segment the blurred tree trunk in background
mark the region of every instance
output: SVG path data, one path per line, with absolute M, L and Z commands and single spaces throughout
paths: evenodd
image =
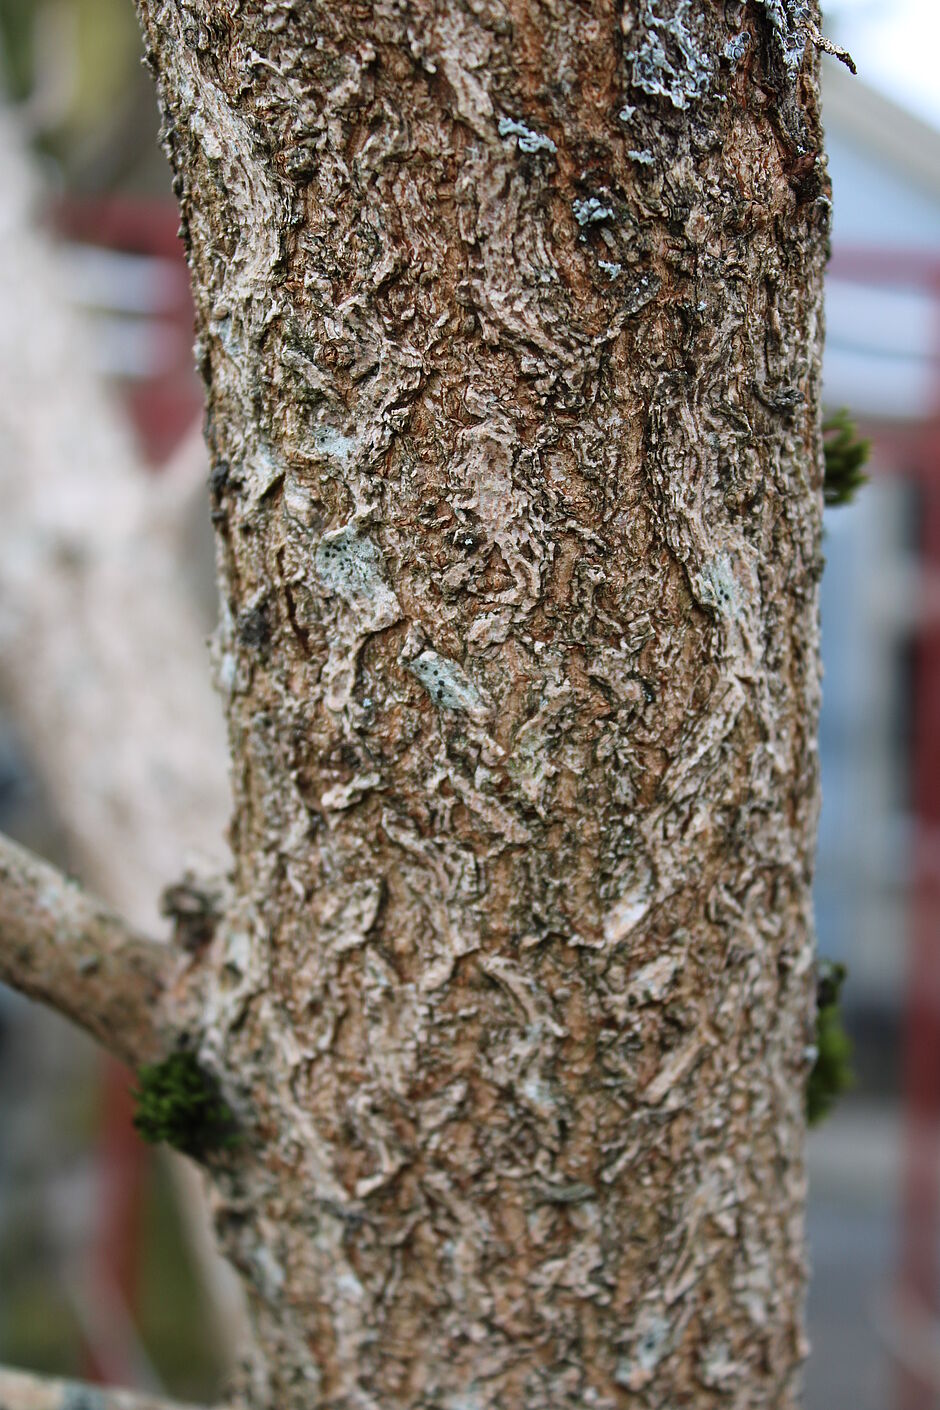
M 802 1127 L 812 996 L 810 880 L 816 813 L 817 619 L 821 482 L 818 402 L 821 278 L 829 216 L 817 107 L 814 6 L 799 0 L 662 1 L 366 0 L 139 0 L 181 201 L 194 285 L 224 611 L 214 653 L 228 718 L 234 792 L 233 891 L 214 938 L 188 961 L 189 1002 L 164 1013 L 166 1045 L 185 1041 L 219 1082 L 241 1129 L 237 1147 L 209 1153 L 222 1245 L 246 1278 L 257 1344 L 243 1389 L 264 1410 L 454 1410 L 794 1406 L 802 1346 Z
M 58 815 L 75 869 L 134 925 L 156 925 L 159 887 L 180 875 L 191 853 L 212 852 L 216 866 L 224 865 L 223 830 L 228 804 L 223 731 L 206 670 L 203 623 L 181 568 L 179 542 L 194 472 L 183 455 L 158 482 L 141 463 L 129 428 L 109 400 L 88 360 L 88 334 L 73 310 L 52 241 L 38 229 L 39 189 L 14 116 L 0 114 L 0 179 L 3 191 L 3 223 L 0 232 L 0 359 L 4 372 L 0 404 L 0 689 Z
M 40 815 L 54 816 L 56 832 L 23 837 L 44 851 L 56 843 L 60 859 L 134 924 L 156 928 L 160 887 L 198 856 L 202 865 L 225 869 L 224 829 L 228 808 L 224 730 L 207 671 L 204 622 L 183 562 L 195 490 L 204 477 L 204 451 L 191 440 L 158 480 L 141 461 L 132 436 L 94 370 L 89 330 L 75 311 L 59 251 L 41 223 L 45 193 L 27 149 L 17 113 L 0 111 L 0 366 L 0 704 L 42 785 Z M 86 1049 L 52 1024 L 18 1021 L 13 1027 L 28 1075 L 5 1048 L 4 1155 L 11 1181 L 0 1193 L 5 1217 L 3 1311 L 33 1323 L 36 1346 L 55 1345 L 56 1307 L 80 1285 L 85 1319 L 115 1323 L 89 1286 L 96 1211 L 79 1176 L 67 1181 L 82 1146 L 75 1089 L 92 1096 Z M 219 1316 L 202 1338 L 211 1356 L 238 1341 L 238 1314 L 227 1269 L 205 1249 L 208 1231 L 197 1200 L 198 1173 L 176 1156 L 168 1166 L 184 1192 L 181 1200 Z M 28 1202 L 34 1218 L 70 1232 L 67 1240 L 49 1240 L 61 1257 L 45 1288 L 53 1303 L 42 1319 L 29 1318 L 28 1290 L 48 1272 L 34 1245 L 22 1243 Z M 70 1229 L 75 1203 L 90 1210 L 84 1234 Z M 0 934 L 0 970 L 9 936 Z M 116 1201 L 112 1191 L 104 1203 L 110 1216 Z M 118 1344 L 123 1328 L 110 1328 Z

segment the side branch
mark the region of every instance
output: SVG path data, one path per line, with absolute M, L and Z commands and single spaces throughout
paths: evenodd
M 172 948 L 140 937 L 109 909 L 83 892 L 77 884 L 28 851 L 0 835 L 0 981 L 34 999 L 44 1002 L 90 1032 L 102 1045 L 131 1066 L 165 1055 L 167 1043 L 163 999 L 179 964 Z M 0 1395 L 0 1410 L 6 1409 Z
M 157 1398 L 145 1393 L 92 1386 L 65 1380 L 52 1379 L 0 1368 L 0 1410 L 71 1410 L 75 1407 L 85 1407 L 89 1410 L 195 1410 L 195 1408 Z

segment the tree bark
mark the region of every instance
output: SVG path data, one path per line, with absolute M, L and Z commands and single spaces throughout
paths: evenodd
M 73 881 L 10 840 L 0 837 L 0 981 L 53 1007 L 82 1026 L 108 1050 L 132 1066 L 164 1058 L 173 1021 L 164 1017 L 165 1008 L 178 1008 L 172 1001 L 175 981 L 182 979 L 180 959 L 169 946 L 137 935 L 107 907 L 85 895 Z
M 225 609 L 215 649 L 234 762 L 234 905 L 203 962 L 209 997 L 192 1039 L 238 1113 L 245 1141 L 215 1169 L 220 1239 L 248 1282 L 257 1346 L 244 1394 L 268 1410 L 447 1410 L 795 1406 L 802 1349 L 803 1106 L 812 1007 L 810 885 L 817 801 L 821 282 L 829 213 L 817 102 L 815 2 L 713 0 L 348 0 L 140 0 L 192 262 Z

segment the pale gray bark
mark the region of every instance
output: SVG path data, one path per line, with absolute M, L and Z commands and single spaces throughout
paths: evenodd
M 234 902 L 199 966 L 207 1000 L 189 1032 L 240 1118 L 243 1146 L 212 1164 L 220 1238 L 248 1284 L 257 1347 L 243 1393 L 258 1410 L 539 1410 L 794 1407 L 802 1348 L 803 1103 L 811 1009 L 810 873 L 817 804 L 820 294 L 828 216 L 816 97 L 815 6 L 792 0 L 753 3 L 383 0 L 344 5 L 286 0 L 140 0 L 190 246 L 225 605 L 216 653 L 234 765 Z

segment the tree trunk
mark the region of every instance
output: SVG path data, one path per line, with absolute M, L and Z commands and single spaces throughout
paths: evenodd
M 229 807 L 224 732 L 205 666 L 205 632 L 176 551 L 190 471 L 178 461 L 157 480 L 141 463 L 130 431 L 89 365 L 89 334 L 70 304 L 53 242 L 40 226 L 41 186 L 36 180 L 15 115 L 0 106 L 0 420 L 0 693 L 60 822 L 71 866 L 135 927 L 156 927 L 160 887 L 179 877 L 194 851 L 224 867 L 221 833 Z
M 228 713 L 234 789 L 234 904 L 197 965 L 207 999 L 190 1043 L 218 1078 L 243 1130 L 240 1146 L 213 1159 L 220 1240 L 248 1281 L 257 1343 L 245 1395 L 264 1410 L 536 1410 L 795 1405 L 802 1346 L 803 1109 L 811 1008 L 810 884 L 816 812 L 821 471 L 818 415 L 821 285 L 829 210 L 817 104 L 814 5 L 806 0 L 544 0 L 140 0 L 193 267 L 223 599 L 215 662 Z

